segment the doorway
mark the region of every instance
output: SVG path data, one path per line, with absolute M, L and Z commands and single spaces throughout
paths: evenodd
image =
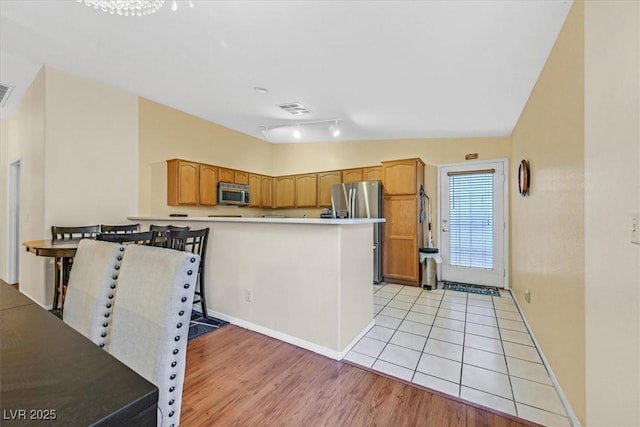
M 20 244 L 20 212 L 21 190 L 21 168 L 20 159 L 9 164 L 8 201 L 8 254 L 7 279 L 10 284 L 15 284 L 19 283 L 19 264 Z
M 439 167 L 439 226 L 438 233 L 442 258 L 440 280 L 504 288 L 508 287 L 508 230 L 507 226 L 508 208 L 507 193 L 508 187 L 505 175 L 508 171 L 506 158 L 501 160 L 470 162 L 462 164 L 444 165 Z

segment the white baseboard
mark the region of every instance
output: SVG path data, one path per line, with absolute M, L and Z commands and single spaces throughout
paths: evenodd
M 550 365 L 542 350 L 540 345 L 535 336 L 532 329 L 529 324 L 519 303 L 512 293 L 512 298 L 517 306 L 519 311 L 526 326 L 537 350 L 548 372 L 550 378 L 555 388 L 567 414 L 569 420 L 573 427 L 581 427 L 580 421 L 575 414 Z
M 275 330 L 241 319 L 208 309 L 208 313 L 215 317 L 241 327 L 279 340 L 338 361 L 343 359 L 344 357 L 351 349 L 376 323 L 373 321 L 342 351 L 337 351 Z

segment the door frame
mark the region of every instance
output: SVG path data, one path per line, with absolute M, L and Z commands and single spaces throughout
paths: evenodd
M 504 221 L 503 240 L 504 287 L 504 289 L 510 289 L 510 255 L 509 240 L 510 221 L 509 214 L 510 210 L 509 187 L 509 158 L 498 158 L 496 159 L 490 159 L 438 165 L 437 180 L 437 209 L 438 215 L 436 227 L 438 227 L 437 231 L 438 245 L 441 246 L 442 238 L 442 227 L 441 178 L 441 171 L 445 168 L 468 167 L 472 165 L 478 169 L 485 169 L 490 168 L 492 163 L 502 163 L 504 175 L 503 188 L 503 217 Z M 440 279 L 442 276 L 442 264 L 437 264 L 436 272 Z
M 19 283 L 19 262 L 21 250 L 19 250 L 20 240 L 20 229 L 21 189 L 22 185 L 21 182 L 22 178 L 21 173 L 21 158 L 9 163 L 8 172 L 8 184 L 7 188 L 8 192 L 7 233 L 8 238 L 7 245 L 7 281 L 11 284 Z

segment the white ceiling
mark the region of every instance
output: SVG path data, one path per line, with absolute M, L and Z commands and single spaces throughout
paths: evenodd
M 573 1 L 564 0 L 432 1 L 302 1 L 196 1 L 192 10 L 182 1 L 174 13 L 169 0 L 157 14 L 140 17 L 112 16 L 72 0 L 0 0 L 0 83 L 16 87 L 0 112 L 1 118 L 9 118 L 43 63 L 144 97 L 262 139 L 261 126 L 278 123 L 341 119 L 341 140 L 503 136 L 510 135 L 556 39 Z M 294 117 L 275 105 L 297 100 L 309 108 L 313 113 Z M 304 133 L 301 142 L 333 140 L 325 131 Z M 272 142 L 294 142 L 289 133 L 281 132 L 282 136 L 271 136 Z M 267 95 L 254 92 L 255 85 L 269 89 Z

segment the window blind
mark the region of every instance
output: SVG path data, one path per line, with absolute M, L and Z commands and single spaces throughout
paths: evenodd
M 493 269 L 494 265 L 493 255 L 494 225 L 494 203 L 493 184 L 494 176 L 493 171 L 476 171 L 468 173 L 458 173 L 449 175 L 449 240 L 450 262 L 452 266 Z

